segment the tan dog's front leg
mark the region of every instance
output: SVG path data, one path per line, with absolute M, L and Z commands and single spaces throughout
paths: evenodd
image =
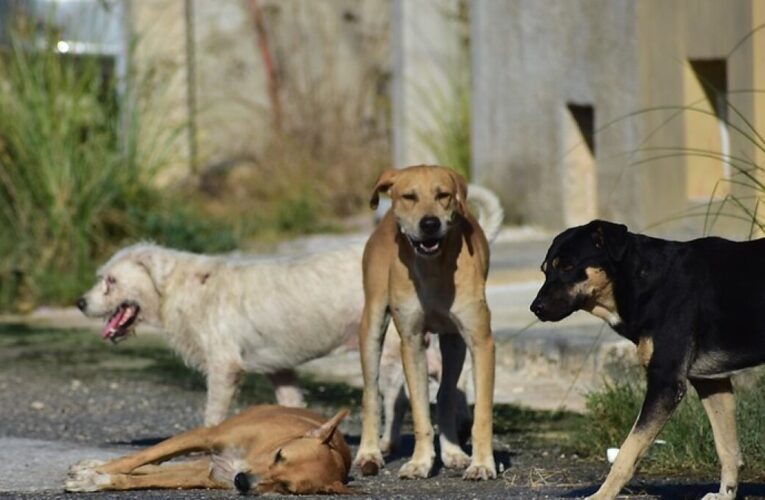
M 435 454 L 433 443 L 433 430 L 430 419 L 428 387 L 428 380 L 425 337 L 422 328 L 413 328 L 409 325 L 401 325 L 397 323 L 402 341 L 401 347 L 402 361 L 411 403 L 415 438 L 415 446 L 413 455 L 411 460 L 400 468 L 399 477 L 408 479 L 427 478 L 432 468 Z
M 379 445 L 380 430 L 379 381 L 380 358 L 383 339 L 390 319 L 387 310 L 387 303 L 368 301 L 365 305 L 359 335 L 359 345 L 364 385 L 362 400 L 362 432 L 360 445 L 354 463 L 359 466 L 363 475 L 375 475 L 385 465 Z
M 208 361 L 207 388 L 207 399 L 204 420 L 204 424 L 209 427 L 219 424 L 227 417 L 231 403 L 236 392 L 241 378 L 241 369 L 237 366 L 220 366 L 220 363 Z
M 490 315 L 487 304 L 483 301 L 478 304 L 478 310 L 473 314 L 464 315 L 474 321 L 464 321 L 465 331 L 461 333 L 471 351 L 475 391 L 475 397 L 474 420 L 472 430 L 473 453 L 470 465 L 463 475 L 463 479 L 474 480 L 496 479 L 496 467 L 493 454 L 493 403 L 495 368 L 495 346 L 490 327 Z

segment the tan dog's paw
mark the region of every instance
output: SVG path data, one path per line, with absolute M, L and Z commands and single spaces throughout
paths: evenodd
M 70 492 L 91 492 L 103 490 L 111 485 L 111 476 L 108 474 L 102 474 L 91 468 L 83 468 L 76 471 L 70 469 L 69 478 L 65 481 L 64 490 Z
M 469 466 L 463 475 L 463 479 L 468 480 L 482 480 L 495 479 L 497 475 L 496 468 L 493 463 L 491 465 L 477 464 L 473 464 Z
M 426 461 L 419 461 L 411 460 L 402 466 L 398 473 L 400 479 L 423 479 L 428 477 L 432 468 L 433 462 L 432 460 Z
M 363 476 L 377 475 L 380 469 L 384 467 L 384 462 L 382 454 L 379 450 L 367 451 L 359 450 L 354 462 L 359 468 Z
M 441 455 L 441 459 L 445 467 L 451 469 L 465 469 L 470 465 L 471 459 L 465 452 L 460 449 L 456 450 L 442 451 Z
M 84 459 L 70 466 L 68 473 L 71 476 L 76 474 L 81 471 L 90 469 L 94 469 L 106 463 L 105 461 L 94 459 Z

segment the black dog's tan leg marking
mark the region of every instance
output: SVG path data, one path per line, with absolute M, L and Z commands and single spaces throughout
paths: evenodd
M 721 464 L 721 480 L 719 493 L 706 495 L 704 499 L 736 499 L 739 469 L 743 464 L 737 437 L 735 413 L 735 399 L 730 378 L 724 379 L 692 379 L 691 381 L 698 393 L 709 419 L 713 432 L 716 450 Z
M 647 390 L 645 399 L 640 413 L 635 424 L 620 449 L 616 459 L 604 483 L 600 488 L 591 498 L 596 499 L 611 499 L 616 497 L 622 488 L 632 477 L 637 467 L 638 462 L 647 451 L 673 412 L 684 396 L 686 389 L 684 377 L 679 376 L 676 371 L 679 364 L 673 363 L 664 364 L 668 361 L 662 358 L 657 364 L 655 355 L 647 371 Z
M 637 353 L 638 359 L 640 363 L 644 368 L 648 366 L 653 355 L 654 347 L 653 343 L 653 339 L 649 336 L 641 337 L 637 346 Z
M 457 404 L 457 385 L 464 363 L 466 352 L 466 347 L 462 338 L 456 334 L 444 334 L 439 337 L 442 360 L 443 371 L 437 399 L 437 405 L 439 428 L 439 438 L 442 462 L 446 468 L 466 468 L 470 462 L 470 457 L 460 448 L 458 435 L 457 420 L 458 413 Z

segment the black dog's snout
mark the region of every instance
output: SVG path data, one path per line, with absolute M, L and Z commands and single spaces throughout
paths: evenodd
M 536 298 L 535 298 L 530 307 L 531 312 L 538 316 L 542 314 L 543 313 L 545 308 L 544 305 L 543 301 L 538 297 Z
M 420 228 L 423 233 L 427 235 L 434 235 L 439 231 L 441 227 L 441 223 L 438 217 L 428 216 L 421 219 L 420 224 Z
M 81 297 L 76 300 L 76 305 L 79 310 L 84 311 L 87 306 L 87 302 L 85 298 Z

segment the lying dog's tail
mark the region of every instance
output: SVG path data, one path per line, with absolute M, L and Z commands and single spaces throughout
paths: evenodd
M 491 190 L 475 184 L 468 185 L 468 193 L 467 200 L 477 211 L 478 221 L 482 228 L 489 243 L 492 243 L 496 238 L 501 228 L 504 218 L 504 212 L 497 196 Z

